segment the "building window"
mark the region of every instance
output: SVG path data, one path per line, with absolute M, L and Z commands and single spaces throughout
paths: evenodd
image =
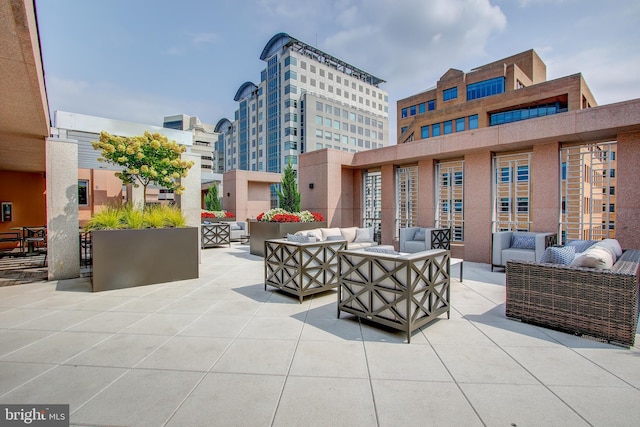
M 89 202 L 89 181 L 87 180 L 78 180 L 78 205 L 81 206 L 88 206 Z
M 450 120 L 448 121 L 446 121 L 443 123 L 444 127 L 443 125 L 444 134 L 448 134 L 452 133 L 452 121 Z
M 450 100 L 455 99 L 458 97 L 457 91 L 457 87 L 452 87 L 454 88 L 445 89 L 443 92 L 443 100 L 446 101 Z
M 285 67 L 291 65 L 297 65 L 297 59 L 293 57 L 289 56 L 285 58 L 284 63 Z M 305 66 L 304 68 L 306 68 L 306 63 Z M 303 63 L 304 65 L 304 62 Z
M 609 187 L 609 195 L 615 195 L 615 188 L 616 187 L 613 186 Z
M 424 103 L 422 103 L 418 105 L 418 113 L 421 114 L 425 113 L 426 109 L 426 104 Z
M 397 212 L 396 216 L 397 220 L 397 228 L 413 227 L 417 225 L 418 203 L 418 166 L 410 166 L 408 167 L 400 167 L 396 169 L 396 184 Z
M 567 166 L 566 162 L 562 162 L 561 169 L 561 178 L 562 180 L 566 180 L 567 176 Z
M 412 116 L 416 115 L 416 105 L 412 105 L 414 106 L 409 107 L 409 115 Z
M 408 128 L 409 127 L 405 126 L 401 128 L 401 134 L 405 132 Z
M 408 117 L 408 108 L 402 108 L 401 113 L 401 118 L 404 118 Z
M 529 201 L 528 197 L 519 197 L 517 200 L 517 212 L 520 213 L 528 213 L 529 211 Z
M 478 127 L 478 115 L 471 115 L 473 116 L 469 116 L 469 129 L 477 129 Z
M 505 91 L 505 77 L 498 77 L 493 79 L 492 79 L 467 85 L 467 101 L 479 98 L 500 94 Z
M 509 213 L 510 211 L 510 199 L 505 197 L 504 197 L 500 199 L 500 211 L 503 213 Z
M 525 182 L 529 180 L 529 166 L 527 165 L 519 165 L 517 168 L 517 181 L 520 182 Z
M 552 115 L 568 111 L 567 103 L 554 102 L 556 103 L 543 104 L 531 107 L 517 109 L 490 114 L 490 126 L 493 126 L 518 121 L 550 115 Z
M 289 79 L 293 80 L 297 80 L 297 74 L 296 72 L 291 70 L 287 70 L 284 75 L 285 80 L 289 80 Z
M 463 132 L 465 129 L 465 118 L 460 118 L 456 119 L 456 132 Z
M 435 109 L 435 100 L 429 100 L 428 103 L 428 111 L 431 111 Z
M 440 123 L 437 123 L 432 125 L 432 136 L 440 136 Z
M 421 137 L 422 139 L 429 138 L 429 127 L 428 125 L 426 126 L 422 126 L 421 129 Z
M 510 182 L 510 168 L 508 167 L 503 167 L 498 170 L 499 171 L 498 182 Z

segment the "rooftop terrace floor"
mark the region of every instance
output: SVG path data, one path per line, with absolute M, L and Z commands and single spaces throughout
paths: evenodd
M 336 291 L 307 298 L 303 301 L 263 287 L 263 259 L 249 254 L 249 246 L 237 243 L 230 247 L 203 250 L 199 279 L 91 294 L 88 278 L 0 287 L 0 403 L 70 403 L 71 425 L 226 426 L 419 426 L 636 425 L 640 416 L 640 346 L 630 350 L 506 319 L 504 313 L 505 275 L 484 264 L 465 262 L 463 283 L 458 282 L 457 267 L 452 267 L 451 319 L 442 318 L 415 332 L 407 345 L 405 333 L 383 330 L 343 313 L 339 320 L 336 315 Z

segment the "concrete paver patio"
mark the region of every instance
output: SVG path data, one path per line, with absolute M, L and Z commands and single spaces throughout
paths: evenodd
M 249 254 L 248 245 L 234 244 L 230 247 L 203 250 L 199 279 L 91 294 L 89 279 L 34 283 L 0 288 L 0 403 L 70 403 L 72 425 L 162 426 L 433 426 L 637 425 L 640 414 L 640 347 L 629 350 L 506 319 L 504 315 L 504 272 L 491 272 L 489 265 L 465 262 L 464 283 L 457 281 L 457 267 L 452 268 L 451 319 L 443 317 L 414 333 L 409 345 L 403 332 L 393 332 L 364 323 L 349 315 L 336 316 L 336 291 L 307 298 L 300 305 L 297 299 L 263 287 L 263 259 Z

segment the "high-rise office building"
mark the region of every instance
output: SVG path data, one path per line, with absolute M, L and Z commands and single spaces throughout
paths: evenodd
M 239 88 L 234 98 L 239 104 L 233 122 L 223 118 L 215 128 L 220 133 L 218 149 L 224 157 L 224 171 L 237 169 L 254 171 L 281 172 L 288 163 L 297 169 L 298 154 L 324 148 L 331 148 L 352 152 L 384 147 L 388 145 L 388 94 L 379 87 L 383 80 L 284 33 L 272 36 L 259 57 L 268 64 L 261 74 L 260 84 L 245 82 Z

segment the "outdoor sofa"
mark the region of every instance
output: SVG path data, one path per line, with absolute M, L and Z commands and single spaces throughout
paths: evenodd
M 526 322 L 570 333 L 590 336 L 600 340 L 628 347 L 633 346 L 637 330 L 639 309 L 640 250 L 628 249 L 621 253 L 614 263 L 598 255 L 589 260 L 586 254 L 588 250 L 578 253 L 569 264 L 508 260 L 506 268 L 506 316 Z M 587 267 L 584 262 L 586 258 L 588 265 L 596 265 L 601 268 Z M 550 248 L 549 251 L 561 251 L 563 248 Z
M 445 228 L 407 227 L 399 229 L 399 251 L 405 253 L 413 253 L 433 249 L 443 249 L 450 250 L 451 233 L 451 229 Z
M 334 227 L 332 228 L 319 228 L 300 231 L 294 234 L 310 237 L 314 241 L 320 242 L 330 240 L 345 240 L 347 244 L 347 249 L 357 249 L 375 246 L 379 245 L 374 238 L 374 227 L 367 227 L 363 228 L 355 227 Z

